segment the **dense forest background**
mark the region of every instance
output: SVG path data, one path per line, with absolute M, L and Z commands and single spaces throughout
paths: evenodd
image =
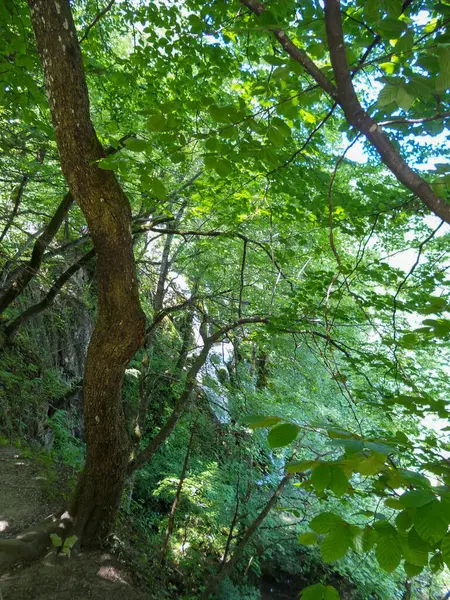
M 448 597 L 450 556 L 449 283 L 450 166 L 447 122 L 450 115 L 450 3 L 421 0 L 229 1 L 73 0 L 4 0 L 0 5 L 0 446 L 18 446 L 45 470 L 49 491 L 66 509 L 57 519 L 68 531 L 60 536 L 50 526 L 47 542 L 77 561 L 77 548 L 114 547 L 152 598 L 284 599 L 439 600 Z M 24 560 L 24 541 L 0 540 L 0 570 Z

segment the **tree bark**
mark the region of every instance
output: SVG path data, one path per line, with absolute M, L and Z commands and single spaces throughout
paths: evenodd
M 402 597 L 402 600 L 411 600 L 411 596 L 412 590 L 411 582 L 410 580 L 406 580 L 404 583 L 405 587 L 405 591 Z
M 85 467 L 68 511 L 75 520 L 75 531 L 84 546 L 95 545 L 102 542 L 113 526 L 124 487 L 126 469 L 129 457 L 129 446 L 121 404 L 121 389 L 126 366 L 143 341 L 145 326 L 145 318 L 140 306 L 132 241 L 132 222 L 130 205 L 113 172 L 100 169 L 96 163 L 107 154 L 98 139 L 90 118 L 89 101 L 81 52 L 68 0 L 28 0 L 39 55 L 43 66 L 52 119 L 62 170 L 74 198 L 79 205 L 86 219 L 97 255 L 98 301 L 98 318 L 88 351 L 84 380 L 84 415 L 87 450 Z

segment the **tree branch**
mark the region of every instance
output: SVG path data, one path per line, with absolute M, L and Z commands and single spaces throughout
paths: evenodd
M 14 200 L 14 205 L 10 215 L 0 236 L 0 244 L 4 238 L 12 224 L 18 212 L 19 207 L 26 184 L 28 180 L 28 176 L 26 173 L 22 178 L 20 183 L 13 192 L 12 196 Z
M 403 184 L 422 200 L 425 205 L 435 214 L 448 223 L 450 223 L 450 206 L 443 199 L 436 196 L 429 184 L 410 168 L 392 144 L 379 125 L 365 111 L 360 103 L 353 86 L 351 74 L 347 60 L 340 8 L 340 0 L 325 0 L 325 21 L 329 51 L 338 93 L 337 100 L 343 110 L 348 123 L 352 125 L 368 139 L 376 149 L 381 159 L 397 178 Z
M 336 86 L 331 82 L 306 54 L 293 43 L 284 31 L 278 28 L 268 28 L 290 56 L 304 67 L 306 71 L 332 99 L 337 101 L 343 110 L 348 123 L 362 133 L 375 148 L 384 164 L 388 167 L 398 180 L 420 198 L 425 205 L 445 222 L 450 223 L 450 206 L 443 199 L 436 196 L 428 183 L 411 169 L 392 144 L 377 122 L 368 115 L 360 104 L 353 87 L 350 69 L 347 62 L 339 0 L 325 0 L 325 18 L 329 50 L 335 79 Z M 242 3 L 258 16 L 266 10 L 265 5 L 257 0 L 241 0 Z
M 80 44 L 87 39 L 92 29 L 105 14 L 107 14 L 112 7 L 115 1 L 116 0 L 110 0 L 107 5 L 103 10 L 99 12 L 90 24 L 88 25 L 79 41 Z
M 85 254 L 58 277 L 54 284 L 41 301 L 31 306 L 24 311 L 12 321 L 6 325 L 5 330 L 6 337 L 10 339 L 15 335 L 20 327 L 32 317 L 49 308 L 54 302 L 57 295 L 72 276 L 92 259 L 95 255 L 95 249 L 92 249 Z
M 258 323 L 266 323 L 268 318 L 259 316 L 253 316 L 240 319 L 224 326 L 208 337 L 204 337 L 204 344 L 201 351 L 194 361 L 187 374 L 184 388 L 170 416 L 164 425 L 158 433 L 149 443 L 145 449 L 140 452 L 134 460 L 129 464 L 127 472 L 129 476 L 148 462 L 149 462 L 162 445 L 168 438 L 174 429 L 183 413 L 189 401 L 192 392 L 197 381 L 197 375 L 204 364 L 213 345 L 218 341 L 227 333 L 235 328 L 245 324 Z
M 31 280 L 36 274 L 40 267 L 44 253 L 50 243 L 56 234 L 74 201 L 72 194 L 69 191 L 64 197 L 54 214 L 42 233 L 35 242 L 30 260 L 20 269 L 14 279 L 10 282 L 9 287 L 5 290 L 0 298 L 0 315 L 4 312 L 7 307 L 20 295 Z

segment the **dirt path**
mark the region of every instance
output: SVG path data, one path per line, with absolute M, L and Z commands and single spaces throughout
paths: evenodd
M 61 555 L 51 554 L 44 560 L 24 568 L 19 568 L 0 578 L 0 587 L 4 600 L 152 600 L 156 599 L 132 587 L 130 578 L 125 569 L 115 558 L 106 553 L 95 552 L 83 554 L 69 559 Z
M 44 479 L 31 459 L 24 458 L 19 449 L 7 447 L 0 447 L 0 538 L 12 537 L 27 527 L 44 519 L 57 508 L 44 495 Z
M 82 553 L 69 559 L 64 556 L 49 552 L 45 559 L 30 565 L 17 568 L 0 577 L 0 599 L 5 600 L 54 600 L 63 598 L 67 600 L 156 600 L 155 598 L 134 588 L 125 567 L 110 554 L 99 552 Z M 0 540 L 14 536 L 23 530 L 44 519 L 57 508 L 47 500 L 43 485 L 45 481 L 33 461 L 22 457 L 19 450 L 3 446 L 0 450 Z

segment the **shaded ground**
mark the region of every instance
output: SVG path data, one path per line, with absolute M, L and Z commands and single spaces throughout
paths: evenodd
M 44 560 L 24 568 L 20 568 L 0 578 L 0 585 L 4 600 L 73 600 L 150 600 L 150 596 L 133 588 L 130 579 L 123 566 L 118 563 L 112 556 L 105 553 L 96 552 L 83 554 L 69 559 L 60 555 L 51 554 Z
M 0 599 L 5 600 L 84 600 L 155 600 L 151 596 L 134 588 L 125 567 L 110 554 L 99 552 L 82 553 L 69 559 L 49 551 L 45 559 L 27 566 L 19 567 L 0 577 Z M 48 499 L 44 489 L 45 480 L 32 460 L 22 457 L 17 449 L 6 447 L 0 447 L 0 539 L 11 537 L 32 525 L 44 519 L 57 508 Z
M 26 528 L 44 519 L 57 508 L 53 503 L 49 501 L 44 492 L 44 485 L 45 481 L 32 460 L 23 457 L 19 449 L 7 447 L 0 447 L 0 538 L 11 537 L 19 533 Z

